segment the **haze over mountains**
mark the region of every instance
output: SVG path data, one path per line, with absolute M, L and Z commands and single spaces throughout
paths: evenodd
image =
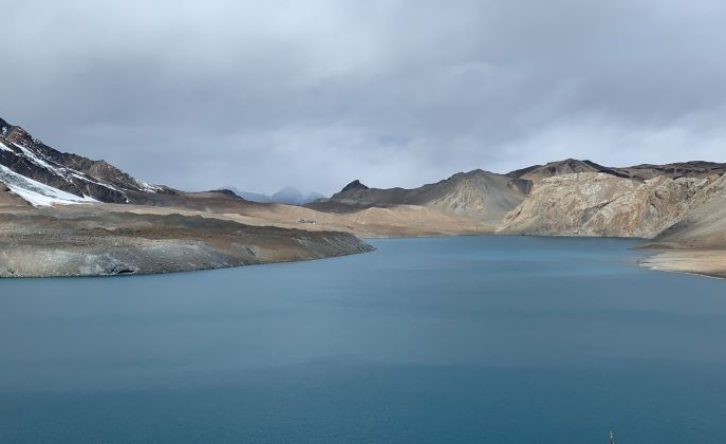
M 329 198 L 315 199 L 289 187 L 270 197 L 231 191 L 186 192 L 140 182 L 108 163 L 58 151 L 37 140 L 21 128 L 0 119 L 0 187 L 4 242 L 0 260 L 0 275 L 46 275 L 61 264 L 65 267 L 59 274 L 110 274 L 167 271 L 227 266 L 268 261 L 320 257 L 366 251 L 368 247 L 353 237 L 443 235 L 485 233 L 566 236 L 608 236 L 653 239 L 658 245 L 672 248 L 726 251 L 726 165 L 701 161 L 626 167 L 609 167 L 585 160 L 568 159 L 500 174 L 477 169 L 416 188 L 375 189 L 355 180 Z M 50 268 L 32 269 L 41 249 Z M 43 243 L 55 242 L 63 248 L 43 248 Z M 30 239 L 31 232 L 46 233 Z
M 318 192 L 304 193 L 295 187 L 287 186 L 272 194 L 267 194 L 242 191 L 234 187 L 225 187 L 225 189 L 232 191 L 240 197 L 251 202 L 264 203 L 278 203 L 292 205 L 304 205 L 324 197 L 324 195 Z

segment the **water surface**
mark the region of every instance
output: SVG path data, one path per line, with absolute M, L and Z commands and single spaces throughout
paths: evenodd
M 636 242 L 610 239 L 559 239 L 487 236 L 375 241 L 376 253 L 337 259 L 162 276 L 97 279 L 1 280 L 0 290 L 0 442 L 55 442 L 464 443 L 605 443 L 610 429 L 617 432 L 618 443 L 724 443 L 726 434 L 726 281 L 649 271 L 634 265 L 642 254 L 630 249 Z

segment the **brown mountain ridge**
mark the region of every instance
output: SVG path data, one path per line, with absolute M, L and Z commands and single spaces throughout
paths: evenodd
M 489 233 L 561 236 L 607 236 L 652 239 L 652 245 L 681 252 L 708 251 L 713 259 L 726 251 L 726 178 L 726 164 L 701 161 L 611 168 L 588 160 L 567 159 L 500 174 L 478 169 L 453 175 L 440 181 L 415 188 L 372 188 L 355 179 L 336 194 L 303 206 L 249 202 L 225 190 L 192 193 L 140 182 L 110 164 L 55 150 L 20 128 L 0 119 L 0 243 L 0 275 L 52 275 L 54 267 L 60 275 L 118 274 L 120 269 L 137 273 L 172 271 L 332 256 L 367 251 L 371 248 L 356 237 L 421 236 Z M 42 255 L 44 269 L 33 266 Z M 77 258 L 63 265 L 61 257 Z M 710 266 L 707 274 L 720 274 Z

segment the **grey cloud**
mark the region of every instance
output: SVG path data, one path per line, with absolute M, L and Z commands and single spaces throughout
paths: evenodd
M 461 1 L 200 1 L 26 1 L 21 4 L 2 5 L 3 21 L 0 32 L 4 47 L 0 83 L 3 93 L 0 116 L 21 124 L 55 147 L 114 162 L 142 179 L 190 189 L 210 188 L 230 184 L 242 189 L 270 192 L 287 185 L 330 193 L 356 176 L 377 186 L 416 185 L 465 169 L 482 168 L 501 171 L 564 157 L 586 157 L 607 164 L 672 161 L 699 158 L 726 162 L 721 124 L 726 116 L 726 63 L 724 59 L 726 6 L 717 1 L 615 0 L 610 2 L 557 0 Z

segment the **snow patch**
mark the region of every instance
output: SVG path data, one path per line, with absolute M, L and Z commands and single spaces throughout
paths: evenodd
M 143 190 L 144 191 L 152 193 L 156 193 L 162 191 L 163 188 L 159 186 L 150 184 L 143 182 L 142 181 L 141 186 Z
M 0 181 L 4 182 L 11 191 L 36 207 L 43 206 L 80 204 L 95 203 L 99 201 L 87 196 L 81 197 L 41 183 L 23 176 L 0 164 Z
M 64 173 L 64 168 L 59 168 L 50 164 L 25 147 L 17 143 L 13 143 L 13 145 L 20 149 L 26 158 L 36 165 L 46 169 L 61 177 L 66 177 Z

